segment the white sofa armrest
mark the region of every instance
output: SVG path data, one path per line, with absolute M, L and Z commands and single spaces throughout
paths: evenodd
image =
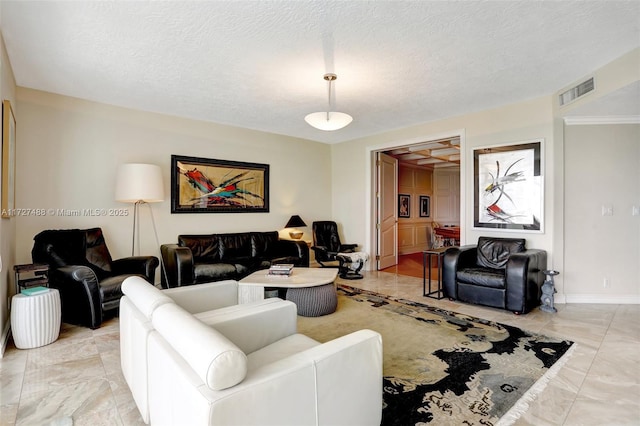
M 293 302 L 273 298 L 242 305 L 238 305 L 239 309 L 223 309 L 202 313 L 194 315 L 197 319 L 214 328 L 241 349 L 245 354 L 249 354 L 297 332 L 297 308 Z
M 233 280 L 225 280 L 216 282 L 178 287 L 162 290 L 162 293 L 174 300 L 175 303 L 190 313 L 198 313 L 238 304 L 238 282 Z
M 360 330 L 307 350 L 294 356 L 310 359 L 316 368 L 318 424 L 327 425 L 379 425 L 382 419 L 383 395 L 382 391 L 383 363 L 382 336 L 373 330 Z
M 206 386 L 186 361 L 155 330 L 150 337 L 150 385 L 151 423 L 156 424 L 199 424 L 304 426 L 309 425 L 380 425 L 382 409 L 382 353 L 381 336 L 367 329 L 303 351 L 251 370 L 242 382 L 226 389 L 215 391 Z

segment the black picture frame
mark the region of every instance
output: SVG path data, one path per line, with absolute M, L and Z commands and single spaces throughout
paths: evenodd
M 410 218 L 411 208 L 411 196 L 408 194 L 398 194 L 398 218 Z
M 474 228 L 489 228 L 497 230 L 510 230 L 543 232 L 544 190 L 544 181 L 542 171 L 543 139 L 521 143 L 496 145 L 484 148 L 474 149 Z
M 171 155 L 171 213 L 248 213 L 269 212 L 269 164 L 264 164 L 184 156 Z
M 430 196 L 421 196 L 423 195 L 419 196 L 419 207 L 420 205 L 419 212 L 419 216 L 422 217 L 430 217 Z

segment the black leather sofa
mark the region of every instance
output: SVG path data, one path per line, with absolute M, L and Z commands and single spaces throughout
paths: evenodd
M 543 272 L 546 268 L 547 258 L 546 251 L 537 249 L 526 249 L 525 239 L 479 237 L 477 246 L 467 246 L 450 248 L 445 252 L 443 262 L 443 287 L 445 296 L 455 300 L 509 310 L 517 314 L 526 313 L 540 304 L 541 287 L 545 279 Z
M 101 228 L 85 229 L 45 230 L 34 237 L 34 245 L 32 249 L 32 258 L 34 263 L 45 263 L 49 265 L 49 285 L 59 290 L 61 298 L 62 320 L 67 323 L 85 326 L 94 329 L 100 326 L 106 313 L 117 315 L 122 292 L 121 287 L 123 280 L 132 275 L 140 275 L 150 283 L 154 283 L 155 271 L 160 261 L 155 256 L 138 256 L 112 260 Z
M 276 230 L 271 232 L 253 232 L 198 235 L 179 235 L 177 244 L 165 244 L 161 246 L 161 253 L 166 274 L 162 274 L 162 288 L 169 288 L 230 279 L 239 280 L 260 269 L 267 269 L 273 264 L 291 264 L 304 267 L 309 267 L 309 249 L 306 242 L 280 239 Z

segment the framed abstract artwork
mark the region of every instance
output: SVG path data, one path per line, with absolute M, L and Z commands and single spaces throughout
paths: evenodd
M 269 212 L 269 164 L 262 164 L 171 155 L 171 213 L 242 213 Z
M 514 230 L 543 232 L 543 195 L 542 155 L 543 140 L 536 141 L 474 149 L 474 228 L 491 228 L 501 230 Z
M 430 196 L 420 196 L 419 198 L 420 212 L 419 216 L 422 217 L 430 217 Z
M 1 200 L 1 217 L 6 218 L 11 217 L 15 208 L 15 171 L 16 133 L 16 120 L 9 100 L 4 100 L 2 106 L 3 113 L 2 128 L 2 177 Z
M 398 194 L 398 217 L 403 218 L 409 218 L 410 214 L 411 196 L 406 194 Z

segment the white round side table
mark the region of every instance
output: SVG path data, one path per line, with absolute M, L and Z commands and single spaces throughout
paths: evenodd
M 48 292 L 29 296 L 22 294 L 13 295 L 11 307 L 11 326 L 14 343 L 17 348 L 22 349 L 35 348 L 49 344 L 57 340 L 60 331 L 61 319 L 61 309 L 60 296 L 57 289 L 49 289 Z

